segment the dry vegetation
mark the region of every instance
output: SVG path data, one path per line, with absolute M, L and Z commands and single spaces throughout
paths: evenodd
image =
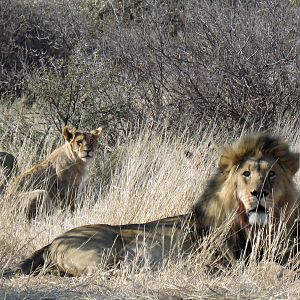
M 59 129 L 68 122 L 76 126 L 95 128 L 100 124 L 108 129 L 112 142 L 119 137 L 124 125 L 134 128 L 146 122 L 159 127 L 168 118 L 169 130 L 176 131 L 190 124 L 189 129 L 213 122 L 224 129 L 236 130 L 255 124 L 256 129 L 273 127 L 279 119 L 285 119 L 298 112 L 300 91 L 299 46 L 299 7 L 287 1 L 237 1 L 159 0 L 99 1 L 61 0 L 57 1 L 31 0 L 2 0 L 0 11 L 0 46 L 3 50 L 0 59 L 0 96 L 3 103 L 16 106 L 26 131 L 36 119 L 48 129 L 52 127 Z M 25 117 L 20 114 L 20 106 L 31 115 Z
M 99 149 L 96 159 L 91 167 L 91 176 L 87 183 L 87 187 L 79 200 L 84 202 L 83 208 L 79 208 L 73 213 L 57 211 L 51 216 L 43 216 L 32 222 L 25 221 L 23 214 L 14 203 L 14 199 L 2 197 L 1 204 L 1 246 L 0 255 L 1 269 L 10 266 L 21 258 L 49 242 L 60 233 L 75 226 L 94 223 L 120 224 L 138 222 L 143 222 L 187 212 L 192 204 L 197 199 L 208 176 L 214 170 L 221 144 L 237 138 L 241 132 L 230 136 L 219 132 L 214 132 L 212 128 L 207 128 L 191 137 L 171 135 L 162 131 L 152 131 L 145 129 L 136 134 L 127 134 L 125 141 L 116 146 L 114 152 Z M 40 274 L 36 276 L 22 276 L 9 279 L 1 279 L 0 292 L 3 299 L 135 299 L 144 298 L 149 299 L 195 299 L 256 298 L 295 299 L 299 298 L 298 259 L 294 262 L 291 269 L 283 269 L 269 258 L 276 249 L 276 244 L 270 244 L 266 258 L 258 264 L 252 259 L 247 267 L 244 261 L 236 262 L 230 267 L 225 267 L 217 263 L 217 259 L 213 254 L 213 248 L 222 242 L 222 232 L 215 231 L 208 239 L 204 240 L 198 252 L 182 258 L 166 260 L 164 266 L 158 270 L 150 270 L 145 267 L 139 268 L 125 263 L 119 268 L 111 269 L 99 268 L 99 272 L 93 275 L 79 278 L 60 277 L 52 274 Z M 32 158 L 30 140 L 26 140 L 21 153 L 18 148 L 18 137 L 15 135 L 13 145 L 6 140 L 1 140 L 2 149 L 8 148 L 17 155 L 21 171 L 29 162 L 27 157 Z M 279 124 L 274 129 L 274 134 L 279 132 L 299 150 L 299 128 L 291 128 L 291 124 Z M 50 140 L 45 146 L 43 155 L 51 151 L 52 144 Z M 192 157 L 186 158 L 186 151 L 193 153 Z M 214 143 L 214 152 L 209 142 Z
M 119 224 L 148 221 L 187 212 L 198 198 L 207 179 L 215 168 L 221 145 L 237 138 L 246 131 L 266 130 L 284 137 L 299 151 L 300 131 L 299 113 L 300 101 L 299 25 L 300 21 L 299 1 L 221 1 L 175 0 L 161 1 L 147 0 L 113 1 L 89 0 L 1 0 L 0 9 L 0 149 L 15 154 L 20 172 L 36 161 L 47 156 L 62 140 L 60 133 L 62 126 L 68 123 L 86 129 L 102 126 L 105 131 L 85 189 L 78 199 L 84 205 L 73 213 L 57 211 L 51 216 L 43 216 L 32 222 L 26 221 L 15 200 L 1 195 L 0 272 L 35 250 L 49 242 L 60 233 L 75 226 L 94 223 Z M 111 270 L 100 268 L 98 273 L 91 276 L 78 278 L 59 277 L 52 274 L 0 279 L 0 299 L 168 299 L 300 299 L 299 260 L 295 260 L 291 269 L 283 269 L 267 258 L 257 265 L 254 258 L 246 267 L 244 261 L 235 262 L 231 268 L 222 267 L 212 254 L 215 246 L 222 241 L 222 232 L 216 232 L 203 242 L 199 252 L 183 258 L 167 260 L 161 270 L 138 269 L 125 263 L 120 268 Z M 277 245 L 271 245 L 267 253 L 272 254 Z

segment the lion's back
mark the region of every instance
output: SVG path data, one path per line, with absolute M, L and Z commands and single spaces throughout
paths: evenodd
M 18 176 L 16 178 L 14 182 L 14 189 L 19 190 L 25 191 L 39 189 L 48 189 L 54 185 L 57 180 L 56 171 L 55 165 L 48 161 L 43 161 L 34 165 L 29 169 L 25 171 Z

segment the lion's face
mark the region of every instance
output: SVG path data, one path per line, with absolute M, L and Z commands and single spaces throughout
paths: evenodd
M 260 237 L 265 238 L 258 233 L 274 233 L 281 232 L 291 240 L 297 236 L 299 227 L 298 223 L 300 210 L 299 195 L 293 179 L 299 168 L 299 153 L 291 151 L 289 146 L 279 138 L 261 133 L 244 136 L 232 145 L 223 147 L 218 164 L 218 169 L 208 182 L 200 198 L 193 208 L 193 214 L 196 221 L 197 231 L 201 232 L 211 228 L 224 228 L 228 233 L 228 244 L 237 258 L 243 253 L 247 254 L 252 246 L 244 239 Z
M 241 163 L 236 172 L 236 193 L 237 199 L 243 204 L 246 220 L 251 225 L 263 225 L 267 223 L 268 215 L 274 208 L 278 208 L 281 204 L 279 203 L 284 193 L 285 187 L 285 177 L 283 169 L 275 159 L 267 156 L 263 156 L 259 159 L 255 158 L 249 158 L 242 163 Z
M 93 158 L 97 144 L 98 144 L 98 140 L 102 132 L 102 128 L 100 127 L 97 129 L 90 132 L 82 132 L 78 131 L 75 129 L 68 126 L 66 126 L 63 131 L 64 136 L 66 140 L 70 145 L 72 151 L 75 156 L 80 159 L 84 162 L 88 162 L 89 161 Z

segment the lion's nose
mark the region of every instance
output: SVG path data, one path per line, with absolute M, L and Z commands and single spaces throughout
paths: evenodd
M 256 191 L 252 191 L 251 194 L 258 199 L 266 197 L 268 194 L 269 193 L 265 191 L 261 191 L 259 192 L 255 190 Z

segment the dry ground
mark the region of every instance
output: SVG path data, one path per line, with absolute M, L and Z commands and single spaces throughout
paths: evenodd
M 231 141 L 244 133 L 238 133 L 228 136 L 209 128 L 192 138 L 180 137 L 172 137 L 162 132 L 151 132 L 144 130 L 137 136 L 128 136 L 127 141 L 120 143 L 111 154 L 101 146 L 97 157 L 91 168 L 87 186 L 80 197 L 84 208 L 78 208 L 74 214 L 58 211 L 53 216 L 44 216 L 30 223 L 26 221 L 13 200 L 2 197 L 0 214 L 1 228 L 0 271 L 13 264 L 33 251 L 49 242 L 56 236 L 66 230 L 78 225 L 97 223 L 119 224 L 148 221 L 187 212 L 202 191 L 203 185 L 215 168 L 221 144 L 227 141 Z M 21 276 L 10 279 L 0 279 L 0 299 L 300 299 L 300 280 L 298 272 L 282 268 L 272 262 L 252 263 L 246 267 L 243 262 L 237 262 L 230 268 L 215 268 L 208 239 L 207 244 L 200 252 L 181 259 L 166 262 L 165 266 L 159 270 L 137 269 L 124 265 L 119 269 L 108 270 L 102 269 L 96 274 L 79 278 L 61 277 L 51 274 L 41 274 L 37 276 Z M 14 153 L 17 157 L 21 171 L 34 161 L 46 155 L 53 149 L 52 140 L 46 141 L 43 151 L 38 156 L 35 148 L 30 146 L 29 138 L 20 143 L 1 140 L 2 148 Z M 279 124 L 274 130 L 290 142 L 295 149 L 300 149 L 299 136 L 300 130 L 289 124 Z M 186 151 L 192 153 L 191 157 L 186 158 Z M 296 178 L 299 183 L 299 173 Z M 294 268 L 298 268 L 297 261 Z

